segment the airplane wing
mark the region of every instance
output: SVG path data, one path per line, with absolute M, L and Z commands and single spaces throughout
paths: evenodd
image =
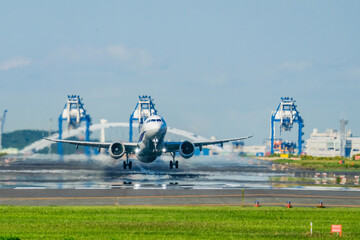
M 100 148 L 109 148 L 109 146 L 113 143 L 111 142 L 97 142 L 83 141 L 71 140 L 67 140 L 55 139 L 45 138 L 45 139 L 50 141 L 57 142 L 72 144 L 77 146 L 77 148 L 80 144 L 80 146 L 84 146 Z M 137 148 L 137 143 L 122 143 L 125 147 L 125 152 L 130 153 L 134 153 L 136 148 Z
M 193 143 L 195 147 L 199 147 L 202 148 L 202 146 L 213 145 L 219 144 L 221 145 L 224 143 L 228 142 L 244 140 L 253 137 L 253 135 L 250 136 L 237 138 L 224 139 L 218 140 L 217 140 L 204 141 L 192 142 Z M 165 142 L 165 147 L 167 152 L 171 152 L 178 151 L 181 143 L 183 142 Z

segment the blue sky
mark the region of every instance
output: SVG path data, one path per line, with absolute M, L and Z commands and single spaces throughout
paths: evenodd
M 214 136 L 218 138 L 248 135 L 256 128 L 256 137 L 250 143 L 261 143 L 269 134 L 270 114 L 277 106 L 281 97 L 290 96 L 297 100 L 298 108 L 305 121 L 305 138 L 309 136 L 313 128 L 338 128 L 339 119 L 345 117 L 350 120 L 349 126 L 356 135 L 360 135 L 359 112 L 360 94 L 360 28 L 359 1 L 206 1 L 2 1 L 0 11 L 0 109 L 9 109 L 5 131 L 28 128 L 47 130 L 50 118 L 57 119 L 69 94 L 80 94 L 84 99 L 85 106 L 96 123 L 101 117 L 113 121 L 127 121 L 135 105 L 138 95 L 152 95 L 160 114 L 165 117 L 169 126 L 195 132 L 206 137 Z

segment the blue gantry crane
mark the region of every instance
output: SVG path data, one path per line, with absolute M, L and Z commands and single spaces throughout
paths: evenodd
M 303 132 L 304 122 L 303 118 L 300 116 L 300 112 L 297 110 L 297 106 L 295 104 L 296 101 L 292 98 L 286 97 L 281 97 L 281 101 L 276 110 L 271 116 L 271 150 L 271 154 L 274 154 L 274 148 L 275 126 L 275 122 L 280 122 L 280 131 L 291 131 L 294 123 L 298 123 L 299 128 L 298 129 L 298 155 L 302 154 L 302 146 L 304 142 L 302 138 L 304 134 Z
M 139 131 L 142 125 L 149 116 L 158 114 L 156 108 L 155 110 L 155 105 L 151 96 L 143 95 L 144 96 L 139 96 L 139 99 L 133 112 L 130 116 L 129 125 L 129 141 L 132 142 L 133 134 L 133 122 L 138 122 L 139 124 Z
M 85 138 L 86 142 L 90 140 L 90 131 L 89 129 L 91 124 L 91 120 L 90 115 L 86 113 L 86 111 L 83 106 L 82 99 L 77 95 L 68 95 L 68 98 L 63 110 L 58 119 L 59 133 L 59 139 L 62 139 L 63 125 L 63 121 L 66 121 L 68 125 L 68 129 L 72 129 L 76 128 L 80 126 L 81 122 L 85 121 L 86 125 Z M 59 155 L 63 155 L 63 150 L 62 143 L 58 142 L 58 153 Z M 89 147 L 85 147 L 85 153 L 90 156 L 90 151 Z

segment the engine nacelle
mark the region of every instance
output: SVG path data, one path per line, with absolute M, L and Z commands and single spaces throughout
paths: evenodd
M 192 157 L 194 155 L 195 149 L 195 145 L 192 143 L 188 141 L 185 141 L 181 143 L 179 147 L 179 152 L 182 157 L 186 159 Z
M 121 158 L 124 154 L 125 152 L 125 148 L 124 144 L 117 142 L 112 143 L 109 147 L 109 154 L 112 158 L 117 159 Z

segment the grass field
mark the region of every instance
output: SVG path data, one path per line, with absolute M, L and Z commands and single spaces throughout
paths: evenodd
M 262 207 L 258 208 L 252 207 L 121 207 L 117 206 L 101 207 L 46 207 L 0 206 L 0 239 L 321 239 L 338 238 L 330 235 L 330 224 L 343 224 L 343 239 L 360 239 L 360 210 L 356 209 L 336 208 L 338 209 L 295 208 L 289 209 L 277 207 Z M 313 235 L 309 236 L 311 220 L 313 224 Z
M 288 163 L 291 166 L 317 170 L 320 171 L 360 171 L 360 161 L 358 160 L 347 159 L 335 158 L 327 158 L 323 157 L 323 158 L 318 157 L 318 158 L 313 157 L 311 158 L 304 158 L 299 160 L 285 159 L 277 159 L 275 158 L 271 161 L 282 164 Z M 341 164 L 338 162 L 341 160 L 345 161 Z

